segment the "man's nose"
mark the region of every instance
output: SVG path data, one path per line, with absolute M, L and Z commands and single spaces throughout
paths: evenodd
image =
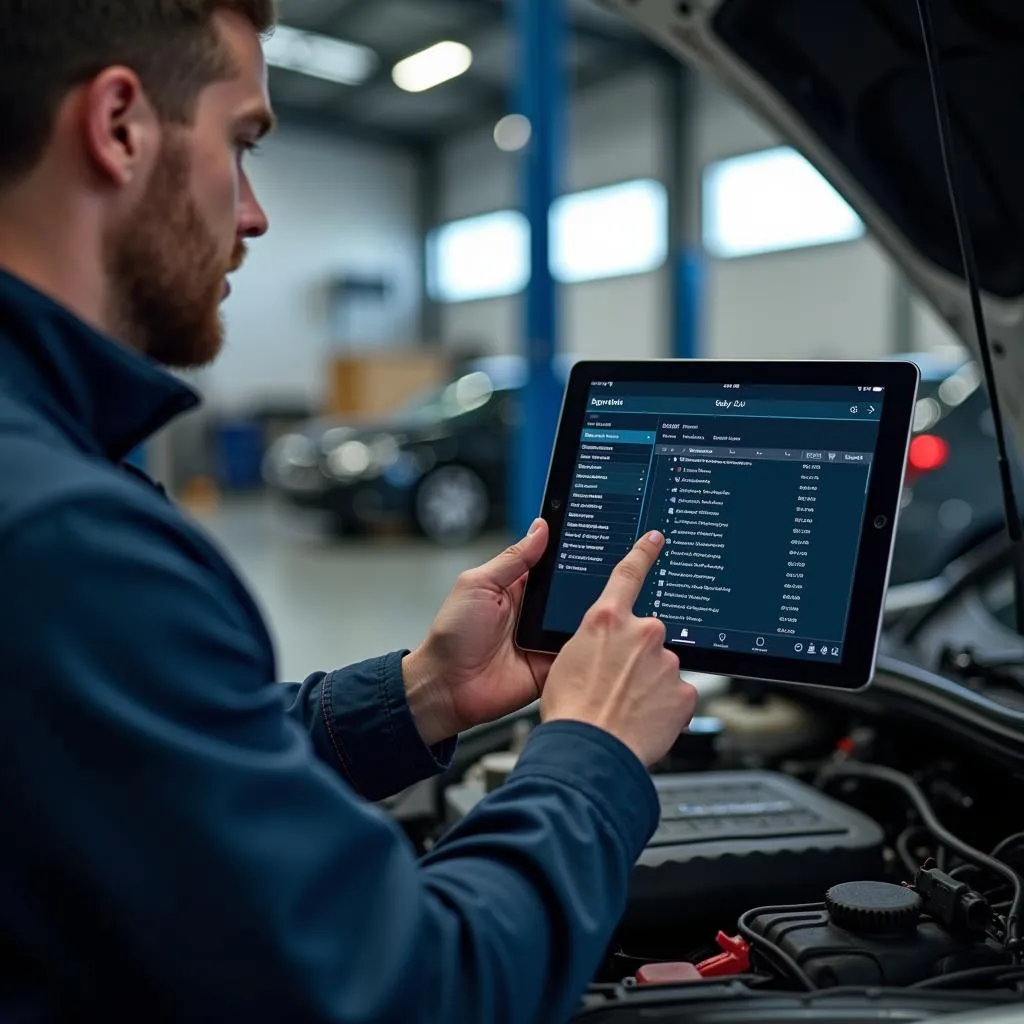
M 255 202 L 243 209 L 239 222 L 239 236 L 243 238 L 256 238 L 265 235 L 269 228 L 269 221 L 263 209 L 259 204 Z
M 247 179 L 243 185 L 239 215 L 238 230 L 239 238 L 256 238 L 265 235 L 269 228 L 269 220 L 264 210 L 255 195 Z

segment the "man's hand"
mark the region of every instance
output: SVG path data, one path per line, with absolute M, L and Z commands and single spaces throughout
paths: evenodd
M 630 748 L 647 767 L 666 754 L 693 716 L 698 696 L 695 688 L 681 681 L 677 655 L 665 649 L 666 629 L 660 619 L 635 617 L 633 607 L 664 545 L 664 536 L 656 531 L 643 537 L 612 573 L 601 597 L 585 616 L 579 630 L 565 646 L 551 672 L 542 707 L 542 719 L 547 722 L 563 719 L 585 722 L 609 732 Z
M 424 643 L 402 661 L 408 703 L 424 741 L 431 746 L 475 725 L 484 724 L 521 709 L 540 697 L 553 659 L 547 656 L 522 653 L 513 643 L 513 634 L 526 583 L 527 573 L 537 564 L 550 539 L 546 522 L 537 519 L 528 536 L 485 565 L 462 574 L 434 622 Z

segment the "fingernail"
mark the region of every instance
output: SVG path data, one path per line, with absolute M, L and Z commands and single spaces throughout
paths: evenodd
M 527 536 L 531 536 L 535 534 L 541 527 L 543 523 L 543 520 L 538 518 L 534 520 L 528 532 Z
M 661 533 L 657 531 L 652 531 L 647 536 L 648 542 L 654 545 L 658 545 L 662 543 L 663 538 Z

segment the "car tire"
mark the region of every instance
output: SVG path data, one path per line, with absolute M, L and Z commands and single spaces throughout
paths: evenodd
M 327 524 L 328 533 L 331 538 L 339 540 L 356 538 L 365 535 L 365 527 L 350 513 L 333 512 L 328 515 Z
M 423 479 L 415 492 L 413 513 L 416 526 L 423 535 L 436 543 L 446 546 L 457 546 L 470 542 L 481 534 L 487 526 L 491 509 L 491 499 L 486 483 L 476 471 L 464 465 L 450 464 L 437 467 Z

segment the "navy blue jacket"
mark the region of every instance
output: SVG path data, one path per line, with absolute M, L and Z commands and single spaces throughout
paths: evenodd
M 253 600 L 213 544 L 150 483 L 120 465 L 127 452 L 197 400 L 187 387 L 11 276 L 0 272 L 0 801 L 0 1019 L 6 1023 L 78 1020 L 301 1022 L 555 1022 L 570 1017 L 621 914 L 632 864 L 657 824 L 658 804 L 651 781 L 636 758 L 610 735 L 578 723 L 550 723 L 537 729 L 508 782 L 419 861 L 401 831 L 371 803 L 443 769 L 452 745 L 426 749 L 405 701 L 400 652 L 290 686 L 277 683 L 271 642 Z

